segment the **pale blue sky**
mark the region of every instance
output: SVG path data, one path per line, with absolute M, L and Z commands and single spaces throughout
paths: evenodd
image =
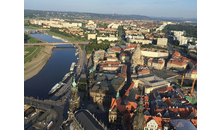
M 67 11 L 80 12 L 101 13 L 110 14 L 114 13 L 123 14 L 133 14 L 150 16 L 161 17 L 176 17 L 193 18 L 197 18 L 197 0 L 76 0 L 24 0 L 24 9 L 40 10 L 57 11 Z

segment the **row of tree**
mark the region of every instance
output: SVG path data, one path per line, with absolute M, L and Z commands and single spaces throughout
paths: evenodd
M 66 31 L 63 32 L 58 30 L 60 29 L 55 27 L 50 27 L 50 31 L 63 35 L 68 37 L 72 37 L 74 35 L 64 32 Z
M 87 54 L 91 54 L 93 51 L 93 49 L 96 51 L 100 49 L 102 49 L 106 51 L 110 46 L 109 44 L 104 44 L 102 43 L 98 44 L 96 39 L 92 39 L 91 41 L 90 39 L 90 45 L 89 43 L 86 47 Z
M 178 24 L 180 25 L 169 25 L 165 26 L 163 30 L 161 30 L 165 33 L 170 32 L 172 30 L 177 31 L 181 31 L 185 30 L 186 31 L 186 35 L 184 36 L 189 37 L 193 37 L 197 38 L 197 26 L 189 25 L 184 25 Z
M 121 37 L 123 33 L 124 35 L 125 33 L 125 31 L 122 26 L 118 26 L 118 36 Z

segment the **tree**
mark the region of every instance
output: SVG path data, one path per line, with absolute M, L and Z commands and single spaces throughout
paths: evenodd
M 179 40 L 173 40 L 173 44 L 177 46 L 179 46 Z

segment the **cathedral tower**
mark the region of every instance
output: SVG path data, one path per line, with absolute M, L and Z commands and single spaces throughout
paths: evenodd
M 143 104 L 142 96 L 141 95 L 140 100 L 138 103 L 138 106 L 136 110 L 136 114 L 133 121 L 133 130 L 137 130 L 144 129 L 145 122 L 145 118 L 143 112 L 144 109 Z
M 75 77 L 73 75 L 73 81 L 71 87 L 71 98 L 69 100 L 69 104 L 70 104 L 68 113 L 68 117 L 71 119 L 73 115 L 73 111 L 78 108 L 79 108 L 80 104 L 80 97 L 78 95 L 78 89 L 77 85 L 75 81 Z

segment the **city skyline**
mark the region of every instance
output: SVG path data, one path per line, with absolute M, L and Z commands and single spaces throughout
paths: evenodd
M 49 1 L 35 0 L 31 1 L 29 0 L 25 0 L 24 3 L 24 9 L 38 10 L 53 11 L 60 11 L 79 12 L 92 13 L 109 14 L 113 14 L 142 15 L 152 17 L 171 17 L 192 18 L 197 18 L 197 0 L 153 0 L 145 1 L 141 0 L 137 1 L 133 1 L 129 0 L 125 2 L 126 1 L 120 1 L 120 2 L 115 0 L 111 1 L 107 0 L 107 1 L 94 0 L 92 1 L 84 0 L 83 3 L 78 1 L 73 1 L 65 0 L 60 3 L 60 1 L 54 0 L 56 1 L 47 0 Z M 52 6 L 47 6 L 50 5 Z

